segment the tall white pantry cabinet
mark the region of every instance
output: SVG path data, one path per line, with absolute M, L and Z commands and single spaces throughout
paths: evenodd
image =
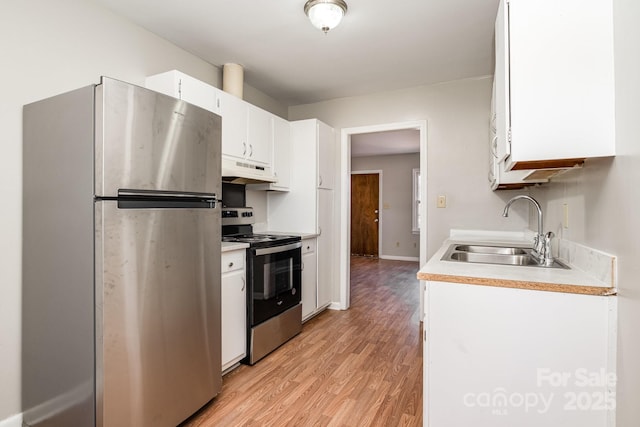
M 335 240 L 335 205 L 336 145 L 335 132 L 331 127 L 315 119 L 310 119 L 291 122 L 291 170 L 290 191 L 286 193 L 269 193 L 268 198 L 269 221 L 268 228 L 273 231 L 317 234 L 316 246 L 317 260 L 317 282 L 315 298 L 315 307 L 310 308 L 308 303 L 303 305 L 303 312 L 308 313 L 316 313 L 325 308 L 331 303 L 333 286 L 336 272 L 333 265 L 337 265 L 337 246 Z M 308 294 L 302 301 L 311 301 Z

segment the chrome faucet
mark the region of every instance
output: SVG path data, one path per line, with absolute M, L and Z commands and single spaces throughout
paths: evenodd
M 536 207 L 538 215 L 537 221 L 538 225 L 537 235 L 534 238 L 534 248 L 532 254 L 538 263 L 549 266 L 553 264 L 553 258 L 551 252 L 551 240 L 554 236 L 554 233 L 550 232 L 544 234 L 543 227 L 543 213 L 540 204 L 532 197 L 525 195 L 518 195 L 508 201 L 504 209 L 502 216 L 504 217 L 508 217 L 509 208 L 513 202 L 520 199 L 524 199 L 529 201 Z

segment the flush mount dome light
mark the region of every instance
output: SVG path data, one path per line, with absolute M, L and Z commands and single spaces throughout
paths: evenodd
M 326 33 L 337 26 L 340 22 L 342 18 L 347 11 L 347 4 L 342 0 L 308 0 L 304 7 L 304 11 L 314 26 Z

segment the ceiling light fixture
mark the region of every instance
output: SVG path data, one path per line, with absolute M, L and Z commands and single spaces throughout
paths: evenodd
M 347 5 L 345 1 L 341 0 L 308 0 L 304 7 L 304 11 L 314 26 L 326 33 L 337 26 L 340 22 L 342 18 L 347 11 Z

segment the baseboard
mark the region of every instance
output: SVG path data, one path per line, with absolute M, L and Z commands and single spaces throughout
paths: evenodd
M 22 413 L 20 413 L 0 421 L 0 427 L 22 427 Z
M 379 257 L 380 259 L 391 260 L 404 261 L 419 262 L 419 257 L 414 257 L 398 256 L 384 255 L 380 255 Z

